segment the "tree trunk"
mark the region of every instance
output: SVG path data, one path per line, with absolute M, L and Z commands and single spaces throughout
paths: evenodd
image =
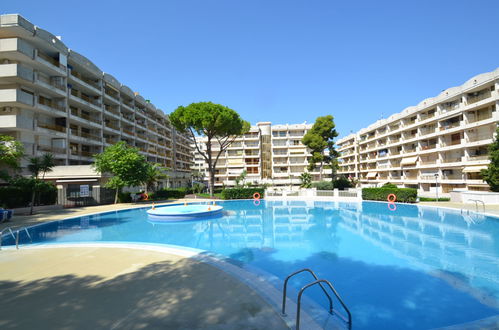
M 28 214 L 33 215 L 34 203 L 35 201 L 36 189 L 37 188 L 33 187 L 32 196 L 31 198 L 30 213 Z
M 212 197 L 214 196 L 214 192 L 215 176 L 215 172 L 213 169 L 210 173 L 210 196 Z
M 319 177 L 319 181 L 322 181 L 323 165 L 323 161 L 322 160 L 320 164 Z
M 117 204 L 118 200 L 118 196 L 119 188 L 116 188 L 115 197 L 114 204 Z
M 213 165 L 212 164 L 211 142 L 211 139 L 209 136 L 206 145 L 208 161 L 208 168 L 210 179 L 209 189 L 210 197 L 214 197 L 214 190 L 215 174 L 215 170 Z

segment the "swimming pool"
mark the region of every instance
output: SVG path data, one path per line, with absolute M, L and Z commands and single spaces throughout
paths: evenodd
M 201 221 L 158 224 L 148 220 L 145 208 L 105 213 L 43 224 L 31 228 L 30 233 L 35 243 L 114 242 L 140 242 L 176 245 L 205 250 L 227 257 L 232 263 L 247 269 L 260 269 L 281 279 L 300 268 L 311 268 L 321 277 L 332 281 L 352 313 L 354 329 L 428 329 L 462 323 L 499 315 L 499 219 L 477 215 L 461 215 L 459 211 L 411 205 L 396 204 L 396 211 L 389 210 L 386 203 L 370 202 L 355 203 L 282 201 L 262 201 L 258 206 L 251 201 L 229 201 L 220 203 L 225 209 L 223 217 Z M 318 289 L 310 291 L 309 297 L 318 304 L 326 307 L 326 302 Z M 309 282 L 310 278 L 302 276 L 290 283 L 297 288 Z M 10 236 L 3 236 L 4 245 L 15 244 Z M 21 231 L 21 241 L 27 243 L 27 239 Z

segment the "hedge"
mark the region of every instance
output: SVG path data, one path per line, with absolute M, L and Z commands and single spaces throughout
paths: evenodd
M 222 199 L 226 200 L 229 199 L 251 199 L 255 193 L 259 193 L 261 197 L 259 198 L 263 198 L 265 189 L 263 188 L 232 188 L 228 189 L 224 189 L 222 192 Z
M 362 196 L 363 200 L 387 201 L 387 197 L 391 194 L 395 194 L 397 198 L 396 201 L 399 202 L 415 203 L 417 200 L 417 189 L 411 188 L 385 188 L 362 188 Z
M 173 199 L 177 199 L 184 198 L 185 196 L 189 191 L 189 189 L 184 188 L 174 189 L 168 188 L 164 188 L 166 189 L 161 189 L 151 194 L 149 194 L 151 200 L 152 199 L 157 199 L 155 200 L 162 199 L 168 199 L 172 198 Z
M 27 207 L 31 204 L 32 190 L 32 183 L 30 183 L 29 179 L 17 179 L 12 185 L 0 187 L 0 207 L 13 208 Z M 57 189 L 53 184 L 45 182 L 39 181 L 36 183 L 37 187 L 37 193 L 35 197 L 35 205 L 51 205 L 56 203 L 57 197 Z

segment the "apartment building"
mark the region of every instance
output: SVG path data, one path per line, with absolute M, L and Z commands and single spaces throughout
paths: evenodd
M 58 165 L 83 165 L 93 163 L 92 155 L 102 152 L 104 148 L 120 141 L 125 141 L 128 145 L 136 147 L 151 162 L 158 163 L 171 169 L 172 175 L 177 182 L 190 180 L 188 175 L 192 161 L 191 139 L 175 130 L 170 124 L 167 115 L 138 93 L 120 82 L 110 74 L 104 72 L 88 59 L 65 45 L 60 38 L 34 25 L 19 15 L 0 15 L 0 133 L 12 136 L 23 143 L 28 156 L 36 156 L 52 152 Z
M 236 178 L 245 170 L 247 174 L 245 183 L 260 184 L 266 183 L 277 186 L 299 185 L 301 181 L 298 176 L 307 171 L 308 162 L 311 156 L 309 150 L 303 145 L 301 141 L 306 132 L 311 129 L 313 124 L 273 125 L 269 122 L 261 122 L 251 127 L 250 131 L 237 139 L 222 153 L 216 165 L 215 178 L 215 186 L 234 186 Z M 207 164 L 202 156 L 194 149 L 194 169 L 204 173 L 208 181 Z M 206 138 L 198 137 L 197 142 L 202 151 L 206 150 Z M 320 169 L 316 168 L 311 173 L 314 180 L 319 180 Z M 217 155 L 220 149 L 214 142 L 212 149 L 213 158 Z M 331 175 L 331 169 L 323 169 L 323 180 Z
M 435 97 L 423 100 L 416 106 L 410 107 L 385 119 L 380 120 L 356 133 L 338 140 L 338 146 L 340 166 L 339 174 L 357 178 L 363 186 L 378 186 L 388 182 L 404 187 L 417 188 L 422 195 L 427 194 L 433 196 L 438 192 L 445 194 L 455 189 L 482 190 L 486 191 L 490 187 L 481 179 L 480 171 L 489 165 L 488 152 L 488 145 L 492 143 L 499 118 L 498 110 L 499 104 L 499 68 L 494 71 L 478 75 L 458 87 L 449 88 Z

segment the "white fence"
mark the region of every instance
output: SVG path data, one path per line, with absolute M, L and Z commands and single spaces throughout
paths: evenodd
M 266 190 L 265 194 L 265 198 L 270 200 L 275 199 L 280 199 L 284 198 L 289 199 L 314 199 L 343 200 L 362 200 L 362 194 L 361 189 L 351 189 L 342 191 L 337 189 L 331 190 L 316 190 L 315 188 L 307 189 L 294 190 L 280 189 L 273 189 L 271 188 Z

